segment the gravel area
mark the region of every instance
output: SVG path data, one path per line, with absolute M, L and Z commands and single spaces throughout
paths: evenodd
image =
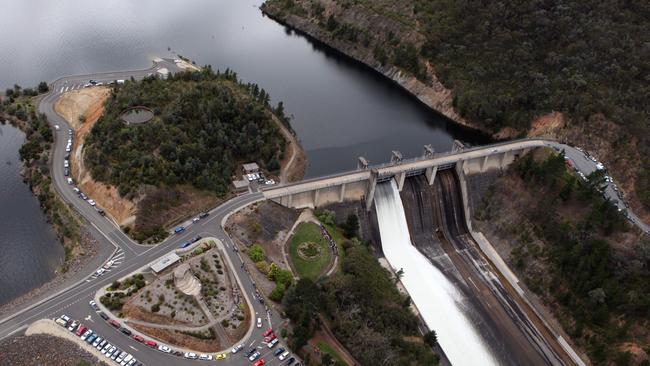
M 0 345 L 0 365 L 7 366 L 21 365 L 66 366 L 77 366 L 83 360 L 92 365 L 107 365 L 72 342 L 51 335 L 39 334 L 28 336 L 17 336 L 4 340 Z

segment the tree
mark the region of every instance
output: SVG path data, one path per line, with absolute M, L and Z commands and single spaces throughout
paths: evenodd
M 431 330 L 424 335 L 424 342 L 430 346 L 431 347 L 435 347 L 437 343 L 437 335 L 435 331 L 436 330 Z
M 279 282 L 269 295 L 270 299 L 277 302 L 281 301 L 284 296 L 286 289 L 285 285 Z
M 43 93 L 45 93 L 49 91 L 49 87 L 47 83 L 45 81 L 41 81 L 38 86 L 38 92 L 42 94 Z
M 356 214 L 351 214 L 347 216 L 346 222 L 342 226 L 344 230 L 344 233 L 345 237 L 350 238 L 357 236 L 357 234 L 359 227 L 359 223 L 358 218 Z
M 265 258 L 265 253 L 263 248 L 258 244 L 253 244 L 248 250 L 248 254 L 252 261 L 257 263 L 258 262 L 263 261 Z

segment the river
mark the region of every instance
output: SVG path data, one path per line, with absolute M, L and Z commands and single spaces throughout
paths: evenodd
M 292 115 L 292 125 L 306 153 L 309 164 L 306 174 L 310 177 L 355 168 L 358 156 L 364 156 L 372 162 L 384 162 L 390 159 L 391 150 L 400 150 L 405 157 L 421 155 L 424 144 L 432 144 L 437 151 L 450 150 L 454 138 L 471 143 L 479 142 L 481 138 L 446 121 L 443 117 L 431 111 L 394 84 L 372 71 L 294 33 L 261 14 L 259 8 L 262 0 L 127 1 L 92 2 L 83 0 L 42 0 L 20 1 L 4 1 L 3 13 L 12 15 L 4 18 L 0 25 L 0 87 L 5 88 L 17 83 L 23 86 L 34 86 L 41 80 L 51 81 L 64 75 L 150 67 L 152 57 L 173 57 L 175 53 L 191 58 L 201 65 L 210 64 L 216 69 L 233 68 L 244 81 L 257 83 L 271 94 L 274 102 L 283 101 L 288 114 Z M 13 272 L 0 267 L 0 278 L 9 278 L 26 292 L 34 286 L 33 278 L 37 270 Z M 34 257 L 52 257 L 59 254 L 45 251 L 29 252 Z M 0 241 L 2 251 L 21 238 Z M 8 206 L 0 206 L 0 211 L 7 215 Z M 16 148 L 3 154 L 14 154 Z M 3 230 L 7 223 L 1 222 Z

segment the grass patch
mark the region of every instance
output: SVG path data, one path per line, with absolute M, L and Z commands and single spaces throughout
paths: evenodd
M 297 228 L 294 235 L 291 240 L 289 251 L 292 263 L 301 278 L 307 278 L 316 280 L 328 265 L 331 259 L 332 254 L 325 239 L 322 237 L 320 227 L 313 223 L 301 223 Z M 305 260 L 299 256 L 298 251 L 299 245 L 308 242 L 312 242 L 320 246 L 320 255 L 309 260 Z
M 346 365 L 347 364 L 331 346 L 323 341 L 317 341 L 317 346 L 323 354 L 329 354 L 335 361 L 339 362 L 344 365 Z

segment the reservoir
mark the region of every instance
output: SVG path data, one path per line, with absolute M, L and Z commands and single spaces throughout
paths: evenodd
M 22 167 L 18 152 L 25 139 L 24 134 L 18 129 L 8 124 L 0 124 L 0 305 L 52 278 L 54 271 L 63 263 L 64 251 L 40 208 L 39 202 L 32 194 L 27 185 L 23 183 L 20 171 Z
M 454 139 L 472 143 L 481 143 L 481 138 L 448 122 L 380 75 L 296 34 L 261 14 L 259 7 L 263 0 L 172 0 L 163 2 L 118 0 L 107 2 L 93 2 L 82 0 L 40 0 L 22 1 L 14 0 L 3 3 L 3 12 L 8 15 L 0 25 L 0 88 L 4 89 L 17 83 L 24 87 L 35 86 L 40 80 L 51 81 L 61 76 L 104 71 L 149 68 L 153 57 L 173 57 L 178 54 L 191 58 L 201 65 L 210 64 L 216 69 L 233 68 L 245 82 L 255 82 L 271 94 L 274 104 L 283 100 L 286 113 L 292 116 L 292 125 L 306 153 L 309 164 L 306 175 L 312 177 L 356 168 L 357 157 L 364 156 L 373 163 L 388 162 L 392 150 L 400 150 L 405 158 L 420 155 L 425 144 L 431 144 L 437 152 L 450 150 Z M 19 272 L 3 266 L 0 270 L 0 278 L 11 280 L 19 291 L 7 292 L 3 281 L 0 303 L 45 281 L 40 270 L 26 265 Z M 39 226 L 33 223 L 42 220 L 36 199 L 25 196 L 24 201 L 37 208 L 24 218 L 30 226 L 30 236 L 50 236 L 47 225 Z M 49 251 L 20 246 L 24 257 L 39 257 L 43 263 L 49 258 L 60 258 L 60 245 Z M 0 253 L 4 253 L 26 238 L 0 236 Z M 11 148 L 3 146 L 0 158 L 2 162 L 17 154 L 19 143 Z M 0 215 L 14 215 L 14 207 L 2 204 Z M 13 174 L 15 182 L 22 184 L 16 165 L 15 170 L 2 175 Z M 9 231 L 8 221 L 0 221 L 1 232 Z M 7 194 L 2 186 L 0 196 Z M 0 197 L 1 201 L 12 197 Z

